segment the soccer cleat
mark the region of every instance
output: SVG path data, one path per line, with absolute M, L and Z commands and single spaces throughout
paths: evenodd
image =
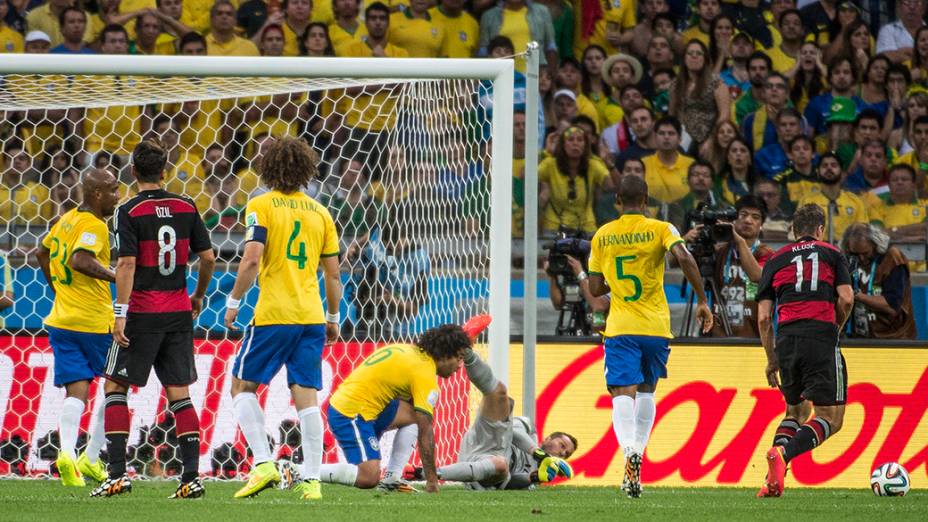
M 469 319 L 462 327 L 464 331 L 468 336 L 472 343 L 475 342 L 477 337 L 488 327 L 492 320 L 491 316 L 487 314 L 480 314 Z
M 623 479 L 623 480 L 620 490 L 626 493 L 629 485 L 629 480 L 627 476 L 627 474 Z
M 260 464 L 251 471 L 248 482 L 234 494 L 234 498 L 244 498 L 256 495 L 262 491 L 277 484 L 281 478 L 280 473 L 278 472 L 274 462 L 268 461 Z
M 765 478 L 765 482 L 757 493 L 755 498 L 765 498 L 771 496 L 769 493 L 769 490 L 766 483 L 766 476 Z
M 419 491 L 408 482 L 399 476 L 388 472 L 379 483 L 377 489 L 384 492 L 411 493 L 418 493 Z
M 778 497 L 782 495 L 784 488 L 785 476 L 787 467 L 784 455 L 784 449 L 780 446 L 774 446 L 767 452 L 766 457 L 768 465 L 768 471 L 765 483 L 768 497 Z
M 132 485 L 130 480 L 126 474 L 114 479 L 109 477 L 90 493 L 90 497 L 110 497 L 130 493 L 132 489 Z
M 56 462 L 62 486 L 69 487 L 81 487 L 85 486 L 85 482 L 80 472 L 76 463 L 73 458 L 63 452 L 59 452 Z
M 190 499 L 199 498 L 205 496 L 205 489 L 200 479 L 199 478 L 195 478 L 188 482 L 183 482 L 179 485 L 174 494 L 169 497 L 171 499 Z
M 103 482 L 107 479 L 107 475 L 105 467 L 102 461 L 98 459 L 96 463 L 91 463 L 85 452 L 79 456 L 77 463 L 77 468 L 83 476 L 89 477 L 99 483 Z
M 281 459 L 276 462 L 276 466 L 280 477 L 280 481 L 277 486 L 278 489 L 287 490 L 295 487 L 301 480 L 297 466 L 292 463 L 292 461 L 284 459 Z
M 293 488 L 300 493 L 303 500 L 319 500 L 322 498 L 320 481 L 317 479 L 309 479 L 300 482 Z
M 631 453 L 627 458 L 626 462 L 625 479 L 628 485 L 624 488 L 629 498 L 640 498 L 642 490 L 642 486 L 640 480 L 640 474 L 642 458 L 640 454 L 636 453 Z

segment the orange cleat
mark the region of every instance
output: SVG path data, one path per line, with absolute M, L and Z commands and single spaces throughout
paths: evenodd
M 492 317 L 488 314 L 480 314 L 469 319 L 462 327 L 464 331 L 468 336 L 472 343 L 476 341 L 477 337 L 487 328 L 492 321 Z
M 764 483 L 759 490 L 756 495 L 756 498 L 765 498 L 770 496 L 769 494 L 769 490 L 766 483 L 766 476 L 764 482 Z
M 780 497 L 784 489 L 785 476 L 787 467 L 784 455 L 784 450 L 782 446 L 774 446 L 767 452 L 766 457 L 768 465 L 768 471 L 765 486 L 768 497 Z

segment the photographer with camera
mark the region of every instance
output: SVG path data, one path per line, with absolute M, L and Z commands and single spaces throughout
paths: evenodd
M 553 306 L 560 312 L 556 335 L 580 335 L 584 336 L 596 334 L 605 327 L 605 320 L 610 305 L 608 297 L 596 297 L 591 294 L 585 266 L 590 254 L 591 246 L 590 242 L 584 239 L 581 232 L 561 231 L 560 236 L 550 247 L 549 255 L 543 266 L 549 280 L 549 294 Z
M 854 306 L 850 325 L 852 336 L 879 339 L 916 339 L 916 329 L 913 312 L 911 284 L 907 258 L 895 247 L 890 245 L 890 236 L 880 228 L 871 224 L 858 223 L 848 226 L 841 243 L 842 249 L 848 257 L 850 273 L 854 291 Z
M 728 336 L 758 338 L 757 307 L 756 294 L 763 264 L 775 251 L 760 241 L 759 237 L 766 216 L 765 203 L 751 194 L 737 200 L 735 207 L 737 215 L 731 226 L 731 240 L 715 244 L 715 270 L 713 276 L 725 305 L 716 301 L 713 312 L 716 320 L 709 336 L 714 337 Z M 730 327 L 730 335 L 726 333 L 722 327 L 721 316 L 724 312 Z
M 692 229 L 695 223 L 692 217 L 704 208 L 715 208 L 725 203 L 713 191 L 713 181 L 714 173 L 712 165 L 701 159 L 697 159 L 687 168 L 687 179 L 688 193 L 669 206 L 669 221 L 681 231 L 686 238 L 686 233 Z

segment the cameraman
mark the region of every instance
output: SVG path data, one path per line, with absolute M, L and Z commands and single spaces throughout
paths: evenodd
M 773 254 L 773 250 L 759 241 L 760 232 L 766 215 L 766 207 L 763 201 L 752 195 L 747 195 L 740 198 L 735 204 L 736 218 L 730 225 L 732 229 L 732 240 L 715 244 L 715 268 L 713 276 L 720 295 L 725 305 L 724 310 L 717 295 L 714 304 L 714 325 L 709 335 L 713 337 L 727 337 L 720 316 L 725 312 L 733 337 L 743 337 L 758 338 L 756 290 L 763 264 Z M 696 241 L 704 225 L 698 225 L 683 238 L 689 243 Z
M 842 249 L 849 258 L 850 271 L 854 289 L 855 302 L 850 326 L 853 336 L 880 339 L 916 339 L 916 332 L 911 293 L 911 285 L 907 258 L 895 247 L 890 245 L 890 238 L 883 230 L 871 224 L 856 223 L 847 228 L 841 243 Z
M 577 282 L 582 297 L 587 309 L 593 314 L 592 328 L 596 333 L 605 326 L 605 317 L 608 313 L 610 305 L 609 298 L 605 296 L 595 297 L 590 291 L 588 279 L 582 263 L 573 256 L 566 255 L 567 262 Z M 556 310 L 564 310 L 567 303 L 564 293 L 565 282 L 563 277 L 551 271 L 548 260 L 544 260 L 544 268 L 549 280 L 549 292 L 552 305 Z

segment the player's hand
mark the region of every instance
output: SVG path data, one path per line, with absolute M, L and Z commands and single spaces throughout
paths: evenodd
M 338 323 L 330 322 L 325 322 L 326 340 L 327 344 L 331 344 L 337 341 L 339 336 L 339 327 Z M 227 316 L 228 318 L 228 311 Z
M 707 303 L 697 303 L 696 316 L 702 327 L 703 333 L 708 333 L 712 328 L 714 323 L 711 311 Z
M 202 309 L 203 297 L 199 297 L 191 295 L 190 299 L 192 310 L 192 316 L 195 321 Z
M 437 480 L 427 480 L 426 483 L 426 492 L 429 493 L 438 493 L 439 491 L 439 485 Z
M 118 345 L 124 348 L 128 348 L 129 344 L 129 340 L 125 334 L 126 318 L 116 318 L 115 323 L 113 329 L 113 337 Z
M 224 319 L 224 323 L 225 327 L 229 330 L 234 331 L 239 329 L 235 324 L 235 323 L 239 309 L 235 308 L 227 308 L 225 314 Z
M 779 368 L 778 361 L 774 360 L 768 360 L 768 363 L 766 367 L 765 372 L 768 384 L 772 387 L 779 388 L 780 384 L 779 383 L 778 374 Z
M 539 482 L 546 483 L 551 481 L 558 477 L 569 479 L 573 477 L 573 472 L 572 468 L 567 461 L 558 457 L 551 456 L 547 456 L 540 461 L 538 468 L 538 474 Z

